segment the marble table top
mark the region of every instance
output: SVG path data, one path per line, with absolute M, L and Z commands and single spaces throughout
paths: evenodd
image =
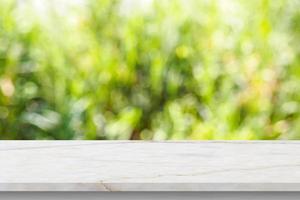
M 300 191 L 300 142 L 296 141 L 204 141 L 194 142 L 190 141 L 174 142 L 104 141 L 0 141 L 0 191 Z

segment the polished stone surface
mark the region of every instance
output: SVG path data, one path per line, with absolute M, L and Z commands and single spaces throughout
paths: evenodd
M 0 141 L 0 191 L 300 191 L 300 142 L 294 141 L 271 141 L 267 142 L 255 141 L 238 141 L 232 142 L 226 141 L 184 142 L 142 142 L 120 141 Z

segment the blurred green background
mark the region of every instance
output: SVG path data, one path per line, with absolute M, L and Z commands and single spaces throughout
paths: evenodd
M 236 140 L 300 139 L 300 0 L 294 0 L 148 0 L 21 0 L 0 0 L 0 139 L 98 139 L 191 140 L 213 139 Z

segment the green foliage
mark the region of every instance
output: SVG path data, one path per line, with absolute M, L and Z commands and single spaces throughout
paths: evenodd
M 174 139 L 178 140 L 187 139 L 197 140 L 204 139 L 300 139 L 300 17 L 298 0 L 279 0 L 275 1 L 261 0 L 246 1 L 242 0 L 200 0 L 149 1 L 149 5 L 143 7 L 130 4 L 145 4 L 145 1 L 87 0 L 81 5 L 66 7 L 62 11 L 56 1 L 45 1 L 44 7 L 34 7 L 36 1 L 26 1 L 0 0 L 0 139 Z

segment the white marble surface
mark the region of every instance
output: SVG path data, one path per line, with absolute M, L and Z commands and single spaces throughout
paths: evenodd
M 300 142 L 293 141 L 245 142 L 241 141 L 229 142 L 215 142 L 211 141 L 203 142 L 142 142 L 120 141 L 0 141 L 0 191 L 300 191 Z

